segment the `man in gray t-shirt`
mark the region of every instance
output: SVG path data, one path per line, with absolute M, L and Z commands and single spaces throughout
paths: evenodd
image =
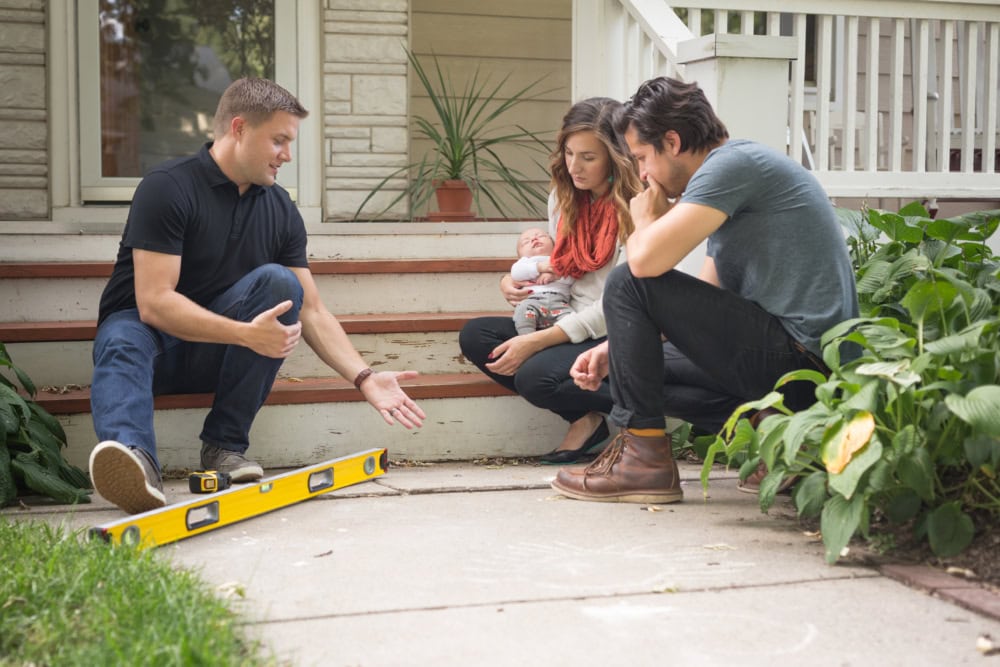
M 828 328 L 859 314 L 853 270 L 832 205 L 813 174 L 781 153 L 751 141 L 732 140 L 698 86 L 662 77 L 645 82 L 629 102 L 618 124 L 649 188 L 630 202 L 635 231 L 626 243 L 628 265 L 618 267 L 608 278 L 603 299 L 609 342 L 581 354 L 570 373 L 579 386 L 593 389 L 609 373 L 614 405 L 610 418 L 622 431 L 597 461 L 584 470 L 561 469 L 552 486 L 575 499 L 623 502 L 675 502 L 683 499 L 669 438 L 664 432 L 664 415 L 689 421 L 702 430 L 717 431 L 738 404 L 765 396 L 783 374 L 806 367 L 826 373 L 818 340 Z M 786 406 L 802 410 L 815 400 L 812 383 L 796 382 L 783 386 Z M 708 255 L 697 279 L 674 269 L 679 262 L 707 238 Z

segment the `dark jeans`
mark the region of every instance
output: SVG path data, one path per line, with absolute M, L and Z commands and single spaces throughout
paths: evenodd
M 786 332 L 778 319 L 752 302 L 676 270 L 654 278 L 635 278 L 625 264 L 612 271 L 606 284 L 603 302 L 610 342 L 610 378 L 614 406 L 610 418 L 616 425 L 637 428 L 663 428 L 664 415 L 684 420 L 703 430 L 716 433 L 739 404 L 765 396 L 783 374 L 801 368 L 819 368 L 811 356 Z M 814 402 L 814 384 L 796 381 L 783 389 L 786 406 L 801 410 Z M 664 345 L 661 334 L 669 341 Z
M 94 344 L 94 371 L 91 392 L 92 418 L 99 441 L 112 440 L 144 450 L 157 462 L 154 426 L 154 395 L 173 393 L 215 393 L 213 405 L 205 420 L 200 438 L 205 443 L 243 453 L 249 447 L 249 431 L 256 415 L 270 391 L 283 359 L 264 357 L 243 346 L 186 342 L 142 323 L 135 308 L 110 314 L 98 329 Z M 293 307 L 279 318 L 285 325 L 297 322 L 303 294 L 298 278 L 287 268 L 273 263 L 255 269 L 214 300 L 207 309 L 235 320 L 247 321 L 285 300 L 293 300 Z
M 612 406 L 611 393 L 607 381 L 595 392 L 583 390 L 576 386 L 569 375 L 569 370 L 579 354 L 601 343 L 604 339 L 590 340 L 579 343 L 565 343 L 542 350 L 526 360 L 513 376 L 498 375 L 488 370 L 485 365 L 493 360 L 487 358 L 493 349 L 505 341 L 518 335 L 511 317 L 483 317 L 470 320 L 460 332 L 460 346 L 465 357 L 496 382 L 512 390 L 536 406 L 553 412 L 571 423 L 591 412 L 608 413 Z

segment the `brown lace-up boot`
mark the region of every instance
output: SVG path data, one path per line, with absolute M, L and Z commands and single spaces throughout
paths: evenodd
M 671 440 L 666 435 L 653 437 L 636 436 L 623 429 L 596 460 L 584 469 L 562 468 L 551 486 L 564 495 L 573 499 L 607 502 L 663 503 L 679 502 L 683 498 L 677 465 L 672 457 Z

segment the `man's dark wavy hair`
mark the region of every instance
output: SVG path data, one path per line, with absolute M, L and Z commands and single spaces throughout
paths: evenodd
M 663 135 L 671 129 L 677 133 L 681 142 L 681 150 L 698 151 L 714 147 L 729 137 L 728 130 L 713 110 L 704 93 L 696 83 L 686 83 L 666 77 L 657 77 L 643 83 L 627 103 L 617 120 L 616 129 L 623 134 L 631 124 L 642 143 L 653 145 L 657 153 L 663 152 Z

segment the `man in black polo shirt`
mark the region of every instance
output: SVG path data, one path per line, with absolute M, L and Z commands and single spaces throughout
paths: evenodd
M 426 414 L 399 386 L 399 380 L 415 377 L 416 372 L 371 372 L 350 342 L 339 321 L 325 308 L 307 264 L 305 224 L 286 191 L 275 183 L 279 167 L 291 160 L 290 147 L 307 112 L 290 92 L 264 79 L 238 79 L 222 94 L 214 121 L 215 141 L 193 156 L 171 160 L 149 171 L 135 192 L 112 276 L 102 295 L 94 351 L 94 372 L 91 393 L 93 422 L 99 442 L 90 456 L 90 474 L 99 494 L 131 514 L 165 505 L 153 427 L 153 397 L 158 394 L 214 392 L 215 400 L 201 430 L 201 467 L 230 474 L 234 482 L 253 482 L 262 476 L 261 466 L 245 457 L 251 424 L 271 389 L 278 368 L 302 338 L 328 366 L 353 381 L 387 423 L 419 428 Z

